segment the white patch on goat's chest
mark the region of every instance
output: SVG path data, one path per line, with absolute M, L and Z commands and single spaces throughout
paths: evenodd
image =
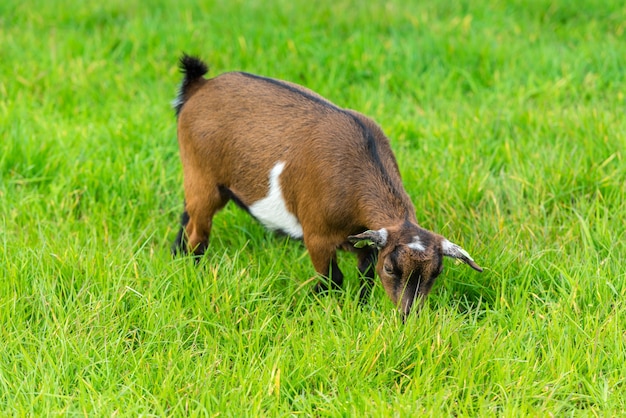
M 262 223 L 267 228 L 271 230 L 279 230 L 284 232 L 295 238 L 302 238 L 303 234 L 302 227 L 296 217 L 288 211 L 281 189 L 279 178 L 285 166 L 285 162 L 278 162 L 272 169 L 269 174 L 269 188 L 267 196 L 249 206 L 250 213 Z

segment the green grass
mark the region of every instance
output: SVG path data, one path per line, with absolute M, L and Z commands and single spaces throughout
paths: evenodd
M 616 416 L 626 412 L 626 161 L 626 6 L 619 0 L 346 2 L 333 0 L 258 2 L 7 0 L 0 8 L 0 415 L 171 416 L 413 416 Z M 182 176 L 171 106 L 180 78 L 176 62 L 182 51 L 199 55 L 211 63 L 213 73 L 242 70 L 301 83 L 345 107 L 356 109 L 376 119 L 390 138 L 421 224 L 464 246 L 486 270 L 482 275 L 449 260 L 422 313 L 403 324 L 379 285 L 364 310 L 357 303 L 358 279 L 353 256 L 342 255 L 340 263 L 347 276 L 346 290 L 322 299 L 311 295 L 313 268 L 301 243 L 269 234 L 245 213 L 230 205 L 216 217 L 210 253 L 200 265 L 168 255 L 182 207 Z

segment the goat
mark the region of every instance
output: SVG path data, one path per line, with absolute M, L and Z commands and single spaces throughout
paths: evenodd
M 318 292 L 342 287 L 343 275 L 337 264 L 336 251 L 341 248 L 356 252 L 359 270 L 364 281 L 360 291 L 360 302 L 367 301 L 377 272 L 387 294 L 405 318 L 418 298 L 420 307 L 442 269 L 444 256 L 458 259 L 478 271 L 483 271 L 464 249 L 441 236 L 418 225 L 413 204 L 403 186 L 397 163 L 387 138 L 376 123 L 356 111 L 340 108 L 313 91 L 293 83 L 242 72 L 228 72 L 210 79 L 203 78 L 209 67 L 200 59 L 184 54 L 180 60 L 180 68 L 184 76 L 174 105 L 177 116 L 177 133 L 183 169 L 185 204 L 180 230 L 172 248 L 174 254 L 192 252 L 196 257 L 204 254 L 208 246 L 213 216 L 231 200 L 245 209 L 268 229 L 283 232 L 304 242 L 315 270 L 322 278 L 316 286 Z

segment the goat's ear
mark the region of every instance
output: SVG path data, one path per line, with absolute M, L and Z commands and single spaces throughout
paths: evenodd
M 470 267 L 479 272 L 483 272 L 483 269 L 475 263 L 471 256 L 462 248 L 446 239 L 443 239 L 442 244 L 442 252 L 444 256 L 446 256 L 458 259 L 469 265 Z
M 388 234 L 387 229 L 383 228 L 378 230 L 368 230 L 360 234 L 349 236 L 348 239 L 354 246 L 356 248 L 361 248 L 367 246 L 375 247 L 378 249 L 380 249 L 386 245 L 387 241 Z

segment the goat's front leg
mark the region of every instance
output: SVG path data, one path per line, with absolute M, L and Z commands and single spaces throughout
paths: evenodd
M 377 256 L 377 250 L 368 248 L 360 250 L 357 255 L 358 259 L 358 269 L 361 275 L 362 281 L 359 298 L 359 303 L 362 305 L 366 304 L 369 298 L 375 279 L 375 267 Z
M 340 270 L 337 263 L 336 256 L 337 245 L 331 243 L 326 239 L 313 235 L 305 235 L 304 240 L 314 267 L 317 272 L 321 277 L 315 288 L 315 292 L 324 292 L 330 289 L 335 290 L 340 289 L 343 283 L 343 274 Z

